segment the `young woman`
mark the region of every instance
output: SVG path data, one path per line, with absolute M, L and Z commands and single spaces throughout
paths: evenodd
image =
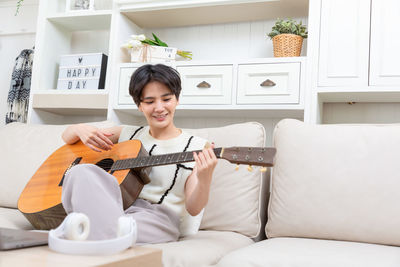
M 138 198 L 131 207 L 123 211 L 121 194 L 118 183 L 114 177 L 95 165 L 78 165 L 72 168 L 66 175 L 63 187 L 62 202 L 67 213 L 74 212 L 81 212 L 87 214 L 91 222 L 90 240 L 111 238 L 115 236 L 117 221 L 118 217 L 126 213 L 135 218 L 138 228 L 138 243 L 154 243 L 175 241 L 181 236 L 197 232 L 201 218 L 195 216 L 201 213 L 208 200 L 212 174 L 217 163 L 217 158 L 212 150 L 213 146 L 206 147 L 206 140 L 189 134 L 176 127 L 174 123 L 175 110 L 179 102 L 179 96 L 181 89 L 181 83 L 179 75 L 175 69 L 158 63 L 158 65 L 145 65 L 137 69 L 131 77 L 129 91 L 134 101 L 147 120 L 148 125 L 144 127 L 123 126 L 101 129 L 84 124 L 78 124 L 70 126 L 64 131 L 62 138 L 68 144 L 72 144 L 80 140 L 87 146 L 96 151 L 109 150 L 115 143 L 138 138 L 151 155 L 171 153 L 203 149 L 201 153 L 193 154 L 195 162 L 182 164 L 153 167 L 149 175 L 151 182 L 145 185 Z

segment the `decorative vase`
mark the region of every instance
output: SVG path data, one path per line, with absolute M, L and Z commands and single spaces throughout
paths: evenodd
M 279 34 L 272 38 L 274 51 L 274 56 L 277 57 L 296 57 L 300 56 L 302 47 L 303 37 L 293 34 Z

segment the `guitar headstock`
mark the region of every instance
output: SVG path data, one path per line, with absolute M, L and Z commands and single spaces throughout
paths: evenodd
M 273 160 L 276 153 L 276 149 L 267 147 L 230 147 L 228 148 L 223 148 L 221 152 L 220 157 L 229 161 L 232 163 L 241 164 L 253 165 L 257 166 L 272 167 L 273 165 Z

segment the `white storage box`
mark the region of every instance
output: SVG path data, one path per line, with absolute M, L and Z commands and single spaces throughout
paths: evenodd
M 81 54 L 65 55 L 61 56 L 60 60 L 59 73 L 57 85 L 57 89 L 104 89 L 106 72 L 107 62 L 107 56 L 101 53 L 92 53 L 90 54 Z
M 131 52 L 131 62 L 150 62 L 148 63 L 164 62 L 175 61 L 175 57 L 177 52 L 176 48 L 169 47 L 155 46 L 145 45 L 138 49 L 132 49 Z

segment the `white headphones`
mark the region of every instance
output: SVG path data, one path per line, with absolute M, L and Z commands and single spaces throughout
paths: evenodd
M 89 219 L 84 213 L 70 213 L 56 229 L 50 230 L 48 243 L 50 249 L 59 252 L 69 254 L 93 255 L 94 254 L 110 254 L 117 253 L 130 247 L 136 243 L 137 235 L 137 229 L 136 222 L 131 216 L 121 216 L 118 220 L 117 237 L 112 239 L 93 241 L 86 241 L 90 231 L 90 224 Z

